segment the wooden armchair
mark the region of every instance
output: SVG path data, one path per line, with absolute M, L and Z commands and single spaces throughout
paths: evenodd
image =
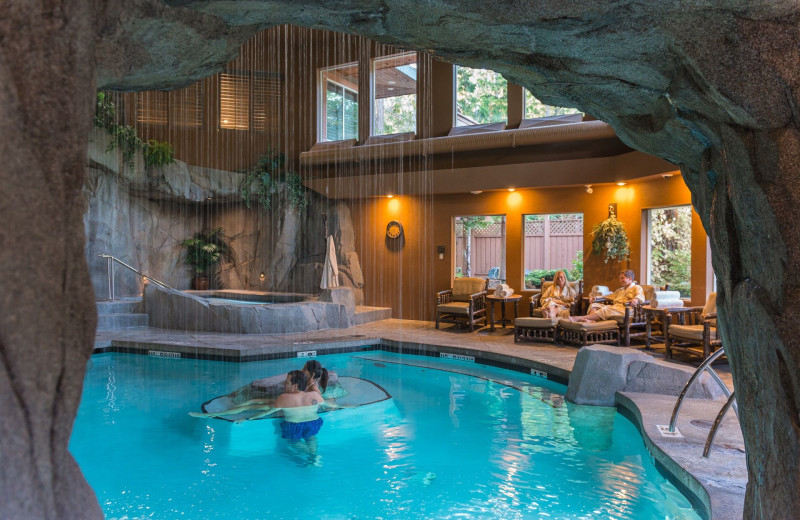
M 484 326 L 487 321 L 486 298 L 488 287 L 488 279 L 463 277 L 455 278 L 451 289 L 436 292 L 435 316 L 436 328 L 439 329 L 439 323 L 453 323 L 469 325 L 470 331 L 474 331 L 476 323 L 483 322 Z
M 704 307 L 695 307 L 670 311 L 665 318 L 665 343 L 667 358 L 672 358 L 673 349 L 695 355 L 699 355 L 704 360 L 723 344 L 717 333 L 716 322 L 717 315 L 716 302 L 716 293 L 710 293 Z
M 655 294 L 655 287 L 651 285 L 641 285 L 644 294 L 645 300 L 635 305 L 629 303 L 625 304 L 625 315 L 614 318 L 618 323 L 620 334 L 620 345 L 629 346 L 631 338 L 642 338 L 646 337 L 646 315 L 643 307 L 649 305 Z M 605 298 L 594 300 L 600 303 L 612 303 L 611 299 Z
M 541 280 L 541 289 L 539 293 L 535 294 L 530 297 L 530 317 L 543 317 L 540 308 L 542 295 L 547 287 L 552 286 L 553 281 L 546 281 L 543 277 Z M 571 305 L 569 311 L 571 316 L 576 316 L 581 314 L 583 294 L 583 280 L 582 279 L 570 282 L 567 282 L 574 288 L 577 293 L 575 299 Z

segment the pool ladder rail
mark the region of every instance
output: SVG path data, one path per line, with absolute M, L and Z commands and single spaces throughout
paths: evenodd
M 172 289 L 168 285 L 152 277 L 145 275 L 139 270 L 111 255 L 105 254 L 99 254 L 97 257 L 106 258 L 107 262 L 107 267 L 108 289 L 109 300 L 114 301 L 115 297 L 114 268 L 114 264 L 115 262 L 139 275 L 144 281 L 148 281 L 167 289 Z
M 679 413 L 690 388 L 699 378 L 702 373 L 708 372 L 721 388 L 727 399 L 725 403 L 720 410 L 712 426 L 704 446 L 703 457 L 708 458 L 710 454 L 710 450 L 719 427 L 727 412 L 732 407 L 738 419 L 738 409 L 735 397 L 735 391 L 732 392 L 713 369 L 710 365 L 721 356 L 724 355 L 724 345 L 706 359 L 695 371 L 684 387 L 675 405 L 671 418 L 669 426 L 669 431 L 674 433 Z

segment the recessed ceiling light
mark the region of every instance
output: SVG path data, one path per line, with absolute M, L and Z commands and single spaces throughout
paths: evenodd
M 514 192 L 516 188 L 511 187 L 513 188 L 508 188 L 509 193 L 510 192 Z
M 627 183 L 623 182 L 617 182 L 616 184 L 619 186 L 623 186 Z
M 397 83 L 393 80 L 389 80 L 388 79 L 387 84 L 392 85 L 396 84 Z
M 470 193 L 475 195 L 483 193 L 482 192 L 482 190 L 473 190 L 475 191 L 470 191 Z
M 387 194 L 386 197 L 388 198 L 392 198 L 395 196 L 392 194 Z
M 392 91 L 396 89 L 393 87 L 388 87 L 387 89 L 388 91 Z

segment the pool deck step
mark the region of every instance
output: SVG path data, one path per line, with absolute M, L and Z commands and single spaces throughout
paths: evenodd
M 148 316 L 145 314 L 123 313 L 119 313 L 115 314 L 99 314 L 97 330 L 109 330 L 126 329 L 138 327 L 148 327 Z
M 392 318 L 392 308 L 361 306 L 357 306 L 355 316 L 355 325 L 359 325 Z
M 123 314 L 139 314 L 142 304 L 141 298 L 132 298 L 110 301 L 98 301 L 96 304 L 98 315 Z

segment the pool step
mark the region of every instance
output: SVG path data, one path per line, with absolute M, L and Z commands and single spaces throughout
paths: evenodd
M 376 321 L 392 318 L 392 308 L 363 306 L 357 306 L 355 317 L 355 325 L 359 325 Z
M 97 302 L 98 318 L 97 330 L 114 330 L 135 328 L 148 326 L 148 315 L 140 312 L 142 305 L 141 299 L 124 299 L 126 300 L 108 301 L 103 301 Z

